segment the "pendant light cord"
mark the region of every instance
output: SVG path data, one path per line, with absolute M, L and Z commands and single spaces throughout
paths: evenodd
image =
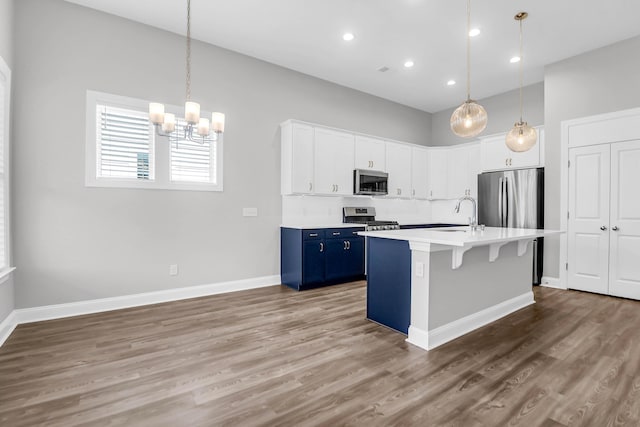
M 190 9 L 191 0 L 187 0 L 187 26 L 186 49 L 186 99 L 188 102 L 191 98 L 191 28 L 190 17 L 191 7 Z
M 471 73 L 470 68 L 471 68 L 470 53 L 471 38 L 469 33 L 471 28 L 471 20 L 470 16 L 471 16 L 470 8 L 471 0 L 467 0 L 467 101 L 471 101 L 470 94 L 470 77 Z
M 520 34 L 520 90 L 520 123 L 524 123 L 522 118 L 523 116 L 523 41 L 522 43 L 523 36 L 522 23 L 522 19 L 519 20 Z

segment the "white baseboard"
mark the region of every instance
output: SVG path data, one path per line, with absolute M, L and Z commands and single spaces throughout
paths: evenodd
M 560 279 L 558 278 L 553 277 L 543 276 L 541 280 L 540 286 L 553 288 L 558 289 L 566 290 L 567 288 L 561 284 Z
M 428 332 L 428 344 L 427 349 L 430 350 L 474 330 L 490 323 L 529 305 L 535 303 L 533 292 L 530 291 L 523 294 L 493 306 L 434 329 Z
M 225 293 L 276 285 L 281 283 L 279 275 L 274 275 L 234 281 L 180 288 L 92 300 L 14 310 L 0 325 L 0 347 L 19 324 L 49 320 L 108 311 L 154 304 Z
M 423 349 L 428 350 L 429 348 L 429 336 L 428 332 L 424 330 L 411 325 L 410 324 L 408 331 L 408 336 L 406 341 Z
M 16 317 L 14 309 L 0 324 L 0 345 L 1 347 L 9 337 L 18 324 Z

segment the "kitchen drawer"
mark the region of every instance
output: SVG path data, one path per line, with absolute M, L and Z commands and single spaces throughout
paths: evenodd
M 325 238 L 325 230 L 321 229 L 306 229 L 304 230 L 303 231 L 303 240 L 307 241 L 308 240 L 320 240 Z
M 356 227 L 352 228 L 339 228 L 325 229 L 325 238 L 327 239 L 336 238 L 343 239 L 351 237 L 358 237 L 357 232 L 364 231 L 364 227 Z

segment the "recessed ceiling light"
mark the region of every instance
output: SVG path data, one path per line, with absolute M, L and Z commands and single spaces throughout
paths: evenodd
M 480 29 L 476 28 L 474 28 L 469 31 L 469 36 L 471 37 L 475 37 L 479 35 L 480 33 Z
M 354 40 L 355 37 L 353 33 L 344 33 L 342 37 L 344 41 L 350 41 Z
M 414 62 L 411 60 L 407 60 L 406 62 L 405 60 L 404 67 L 406 68 L 410 68 L 414 66 Z
M 448 80 L 447 83 L 448 86 L 452 86 L 456 84 L 456 81 L 454 80 Z
M 510 63 L 516 63 L 520 62 L 521 58 L 519 56 L 515 56 L 510 59 Z

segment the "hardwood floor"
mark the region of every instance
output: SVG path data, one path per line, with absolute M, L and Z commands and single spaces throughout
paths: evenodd
M 297 293 L 280 286 L 19 326 L 0 350 L 0 425 L 9 427 L 30 426 L 120 425 L 135 426 L 304 426 L 308 425 L 423 426 L 585 426 L 640 426 L 640 302 L 570 291 L 535 288 L 537 303 L 428 353 L 405 342 L 402 335 L 365 320 L 365 282 L 359 282 Z

